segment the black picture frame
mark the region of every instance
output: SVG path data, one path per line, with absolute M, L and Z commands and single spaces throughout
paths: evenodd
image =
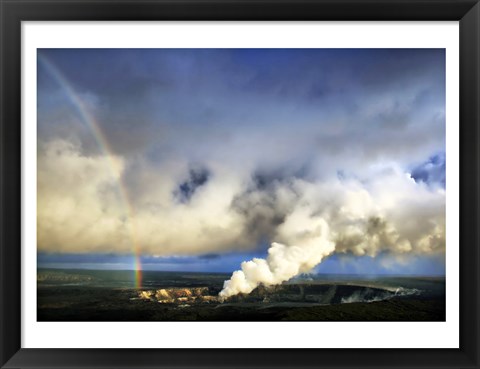
M 0 328 L 0 364 L 2 368 L 200 368 L 305 368 L 479 368 L 480 325 L 479 282 L 479 225 L 480 151 L 480 5 L 477 0 L 195 0 L 0 0 L 1 23 L 0 156 L 0 268 L 1 285 Z M 88 20 L 93 21 L 208 20 L 266 20 L 270 21 L 351 20 L 387 21 L 406 20 L 436 21 L 440 20 L 459 21 L 460 29 L 460 270 L 460 349 L 452 349 L 200 349 L 21 349 L 21 185 L 21 22 L 31 20 L 65 21 Z

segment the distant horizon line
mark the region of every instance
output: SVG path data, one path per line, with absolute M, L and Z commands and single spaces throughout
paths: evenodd
M 290 279 L 294 279 L 299 276 L 318 275 L 339 275 L 366 276 L 392 276 L 390 277 L 398 276 L 421 277 L 446 277 L 446 274 L 418 274 L 402 273 L 404 274 L 396 273 L 344 273 L 340 272 L 336 273 L 314 272 L 308 273 L 302 273 Z M 115 272 L 135 272 L 135 269 L 104 269 L 78 268 L 50 267 L 37 267 L 37 272 L 43 270 L 58 270 L 81 271 L 92 271 Z M 180 270 L 176 271 L 166 270 L 142 270 L 143 273 L 149 272 L 170 273 L 179 273 L 212 274 L 223 274 L 228 275 L 232 274 L 235 270 L 228 272 L 213 271 L 209 272 L 205 271 L 194 271 Z

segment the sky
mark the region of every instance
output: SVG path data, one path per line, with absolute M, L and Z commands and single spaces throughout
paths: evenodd
M 131 269 L 139 265 L 145 270 L 232 272 L 245 260 L 266 260 L 269 269 L 277 268 L 279 259 L 295 263 L 294 272 L 382 274 L 445 274 L 445 49 L 38 49 L 37 73 L 37 234 L 39 267 L 110 269 Z

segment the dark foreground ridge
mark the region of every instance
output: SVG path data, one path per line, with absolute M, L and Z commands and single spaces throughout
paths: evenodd
M 83 271 L 41 271 L 38 280 L 38 299 L 37 320 L 43 321 L 186 321 L 294 321 L 298 320 L 315 321 L 445 321 L 445 282 L 443 278 L 382 278 L 363 280 L 298 280 L 277 286 L 260 286 L 248 295 L 242 294 L 223 299 L 218 296 L 225 276 L 193 274 L 161 273 L 149 281 L 153 288 L 140 288 L 117 287 L 119 284 L 100 278 L 98 273 Z

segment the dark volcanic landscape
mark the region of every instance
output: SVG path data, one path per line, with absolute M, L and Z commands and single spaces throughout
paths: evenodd
M 302 276 L 281 285 L 269 287 L 260 286 L 247 295 L 241 294 L 224 299 L 218 296 L 224 281 L 230 278 L 228 274 L 161 272 L 143 272 L 143 288 L 133 288 L 133 271 L 121 271 L 39 269 L 37 274 L 38 296 L 37 321 L 251 321 L 445 321 L 445 277 L 418 277 L 338 275 L 314 275 Z

